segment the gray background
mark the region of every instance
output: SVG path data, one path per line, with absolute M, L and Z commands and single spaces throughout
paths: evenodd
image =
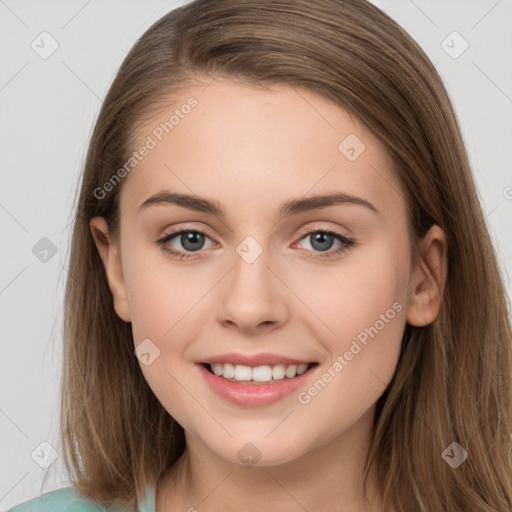
M 186 3 L 160 0 L 142 1 L 82 0 L 54 1 L 0 0 L 0 43 L 2 50 L 0 73 L 0 168 L 2 183 L 0 189 L 0 225 L 2 236 L 0 276 L 1 339 L 0 383 L 0 512 L 38 495 L 44 471 L 37 463 L 51 462 L 51 446 L 59 453 L 58 427 L 61 344 L 62 298 L 66 271 L 71 214 L 77 180 L 93 125 L 103 98 L 121 61 L 138 37 L 155 21 L 173 7 Z M 509 292 L 511 297 L 512 241 L 510 222 L 512 214 L 512 0 L 373 0 L 376 4 L 402 25 L 422 46 L 443 77 L 459 119 Z M 51 467 L 52 476 L 45 491 L 67 485 L 61 473 L 61 461 L 58 457 Z M 51 50 L 52 40 L 39 34 L 46 30 L 58 44 L 56 52 L 43 59 L 31 46 L 42 52 Z M 459 56 L 465 40 L 470 46 Z M 456 30 L 462 38 L 449 35 Z

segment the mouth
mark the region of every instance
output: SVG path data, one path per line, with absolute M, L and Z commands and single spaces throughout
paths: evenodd
M 315 362 L 308 363 L 304 361 L 269 355 L 248 356 L 238 355 L 216 357 L 209 360 L 196 363 L 197 368 L 208 388 L 221 399 L 239 407 L 258 407 L 269 406 L 295 394 L 299 388 L 305 386 L 313 379 L 319 364 Z
M 292 364 L 283 364 L 252 366 L 228 363 L 201 363 L 210 374 L 232 383 L 248 385 L 256 385 L 273 384 L 292 380 L 308 372 L 319 364 L 315 362 L 310 363 Z

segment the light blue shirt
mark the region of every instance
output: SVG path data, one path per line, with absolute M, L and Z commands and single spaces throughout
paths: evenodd
M 106 508 L 95 503 L 78 495 L 73 487 L 67 487 L 44 493 L 40 496 L 22 503 L 7 511 L 8 512 L 125 512 L 125 508 L 119 506 Z M 150 487 L 143 499 L 138 508 L 138 512 L 154 512 L 155 508 L 155 487 Z

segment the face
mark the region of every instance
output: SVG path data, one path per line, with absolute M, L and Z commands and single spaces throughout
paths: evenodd
M 106 267 L 116 311 L 123 320 L 131 322 L 142 371 L 157 398 L 186 431 L 188 437 L 225 460 L 238 463 L 257 458 L 262 466 L 288 462 L 342 437 L 370 414 L 394 374 L 406 320 L 413 321 L 413 292 L 418 284 L 411 260 L 405 201 L 388 157 L 379 141 L 345 111 L 317 95 L 283 85 L 267 90 L 218 78 L 207 87 L 199 82 L 170 100 L 169 106 L 138 132 L 140 145 L 152 146 L 124 181 L 120 197 L 120 242 L 97 243 Z M 162 128 L 175 113 L 171 128 Z M 101 230 L 99 218 L 90 225 Z M 423 322 L 430 320 L 423 306 Z

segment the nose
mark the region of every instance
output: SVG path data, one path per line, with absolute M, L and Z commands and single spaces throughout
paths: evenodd
M 224 327 L 242 332 L 247 335 L 255 335 L 261 332 L 270 332 L 283 326 L 289 318 L 289 309 L 287 303 L 287 288 L 279 278 L 279 269 L 272 267 L 265 250 L 255 260 L 245 259 L 237 254 L 233 259 L 233 267 L 221 284 L 217 315 L 217 319 Z

